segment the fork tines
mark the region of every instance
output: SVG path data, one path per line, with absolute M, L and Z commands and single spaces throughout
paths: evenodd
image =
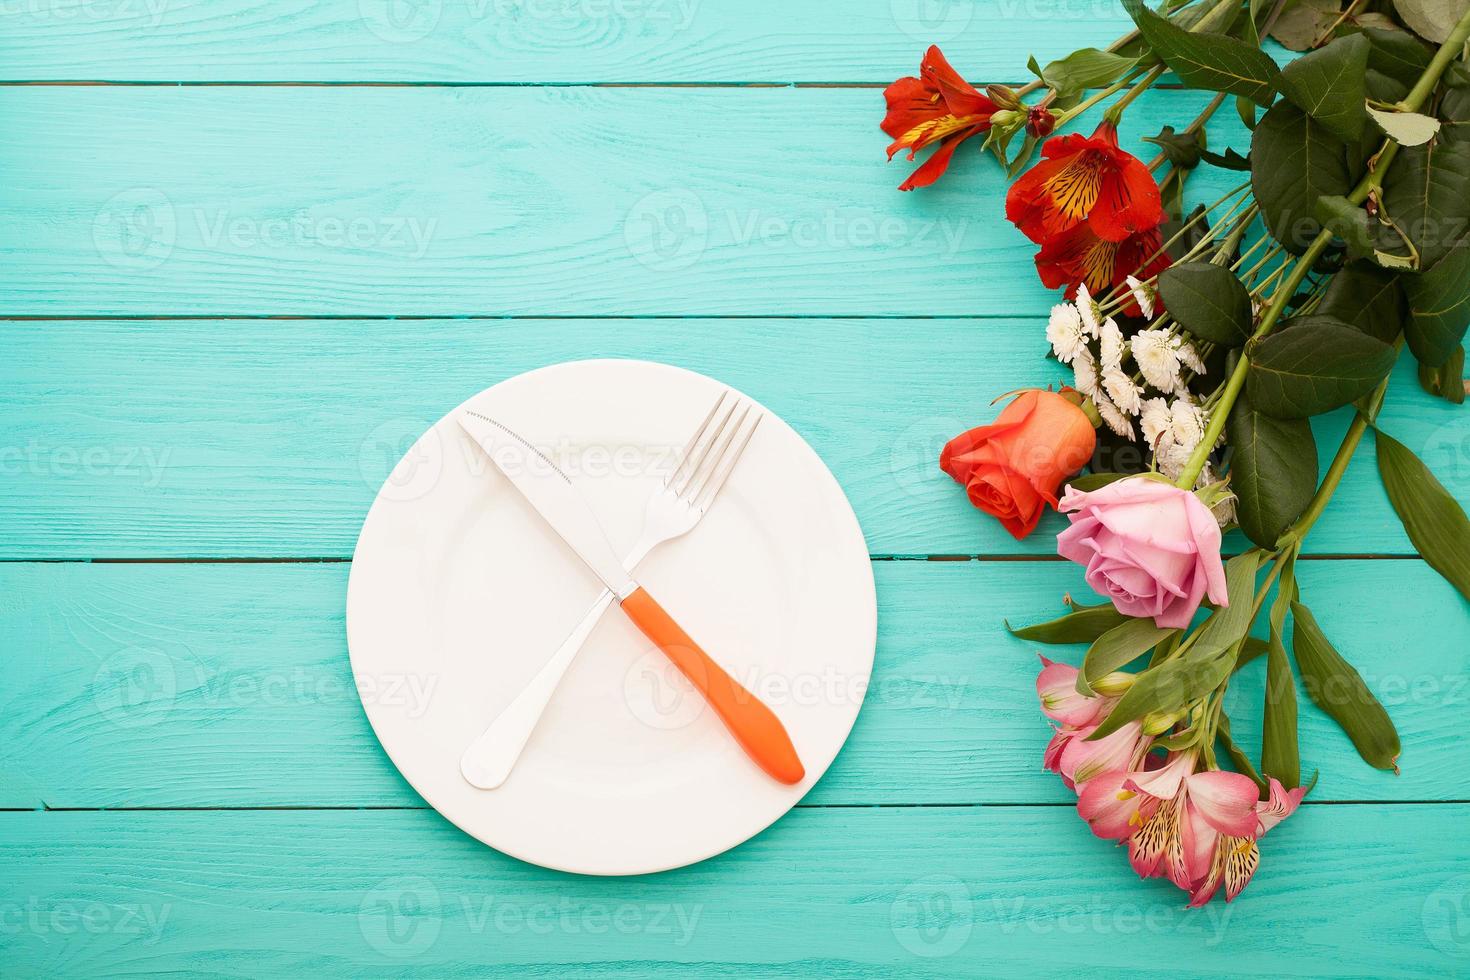
M 731 473 L 763 417 L 762 413 L 727 389 L 723 392 L 688 443 L 679 462 L 664 484 L 680 498 L 700 509 L 706 508 L 713 500 Z

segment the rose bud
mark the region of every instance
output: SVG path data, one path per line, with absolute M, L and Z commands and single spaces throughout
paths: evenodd
M 1044 138 L 1051 134 L 1055 125 L 1055 118 L 1050 109 L 1043 106 L 1030 107 L 1027 115 L 1026 132 L 1031 136 L 1038 139 Z
M 941 452 L 940 467 L 966 488 L 971 502 L 979 509 L 997 518 L 1012 536 L 1020 540 L 1034 529 L 1047 505 L 1057 507 L 1056 493 L 1062 481 L 1090 460 L 1097 441 L 1093 425 L 1081 408 L 1060 394 L 1032 388 L 1014 398 L 991 425 L 977 427 L 951 440 Z

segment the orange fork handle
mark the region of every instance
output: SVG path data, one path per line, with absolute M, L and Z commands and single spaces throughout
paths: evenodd
M 804 778 L 805 771 L 787 732 L 773 711 L 732 678 L 704 652 L 642 587 L 622 601 L 622 608 L 635 625 L 649 638 L 698 689 L 751 759 L 772 777 L 785 784 L 796 784 Z

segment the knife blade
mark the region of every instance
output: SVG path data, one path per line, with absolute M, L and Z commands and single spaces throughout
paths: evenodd
M 507 426 L 471 408 L 457 415 L 462 428 L 565 543 L 617 598 L 625 614 L 675 665 L 701 693 L 748 755 L 769 775 L 786 784 L 799 783 L 806 773 L 786 730 L 773 711 L 726 673 L 626 571 L 609 543 L 600 523 L 568 476 L 555 463 Z

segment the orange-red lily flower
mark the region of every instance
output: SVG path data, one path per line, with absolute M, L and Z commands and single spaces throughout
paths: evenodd
M 1052 239 L 1085 225 L 1097 239 L 1115 243 L 1157 226 L 1164 218 L 1160 191 L 1145 163 L 1120 148 L 1114 126 L 1105 120 L 1089 138 L 1073 133 L 1048 140 L 1042 150 L 1043 160 L 1020 177 L 1007 194 L 1006 215 L 1030 240 L 1044 245 Z
M 1160 253 L 1162 236 L 1158 226 L 1152 227 L 1119 241 L 1109 241 L 1096 236 L 1087 224 L 1078 225 L 1044 242 L 1035 259 L 1040 278 L 1048 288 L 1067 287 L 1066 297 L 1070 299 L 1077 294 L 1079 284 L 1085 283 L 1091 295 L 1100 296 L 1113 287 L 1123 284 L 1130 274 L 1142 281 L 1156 275 L 1171 264 L 1170 257 Z M 1130 290 L 1120 295 L 1126 301 L 1122 311 L 1127 315 L 1138 316 L 1141 311 Z
M 889 160 L 901 149 L 909 149 L 908 159 L 913 160 L 918 150 L 937 142 L 940 148 L 898 188 L 903 191 L 930 185 L 945 172 L 958 145 L 970 136 L 989 130 L 996 104 L 965 81 L 948 63 L 937 46 L 930 46 L 921 64 L 920 77 L 901 77 L 884 91 L 888 109 L 882 124 L 882 130 L 894 139 L 888 148 Z

